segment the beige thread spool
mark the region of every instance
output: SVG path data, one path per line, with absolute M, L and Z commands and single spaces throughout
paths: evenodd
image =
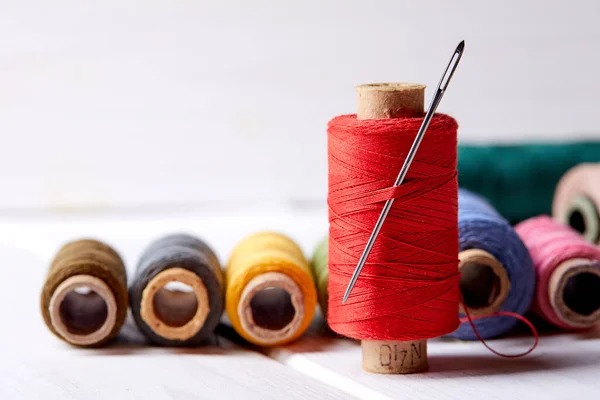
M 358 120 L 416 117 L 422 117 L 424 113 L 424 97 L 425 85 L 404 83 L 382 83 L 378 84 L 365 84 L 357 87 L 358 104 L 357 115 Z M 400 341 L 364 340 L 361 343 L 362 353 L 362 365 L 364 369 L 370 372 L 386 374 L 403 374 L 421 372 L 428 368 L 427 355 L 427 340 Z
M 555 191 L 552 208 L 553 217 L 562 223 L 571 227 L 576 230 L 587 240 L 592 243 L 599 244 L 600 240 L 600 221 L 598 207 L 600 201 L 600 164 L 588 163 L 584 163 L 572 168 L 563 175 L 558 184 Z
M 43 288 L 41 298 L 41 309 L 44 320 L 49 329 L 60 338 L 71 344 L 81 346 L 98 346 L 115 337 L 125 320 L 127 305 L 127 290 L 125 269 L 121 258 L 110 246 L 95 240 L 80 240 L 66 244 L 60 249 L 53 261 Z

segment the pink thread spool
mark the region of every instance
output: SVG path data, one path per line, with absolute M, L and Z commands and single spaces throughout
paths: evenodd
M 587 329 L 600 321 L 600 250 L 586 241 L 574 230 L 546 216 L 539 216 L 523 221 L 514 228 L 530 252 L 536 270 L 537 280 L 536 294 L 534 298 L 533 309 L 546 320 L 557 327 L 567 330 Z

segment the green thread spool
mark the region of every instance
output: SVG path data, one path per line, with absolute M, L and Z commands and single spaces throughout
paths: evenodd
M 559 180 L 567 170 L 581 163 L 600 161 L 600 142 L 582 142 L 545 144 L 503 145 L 484 146 L 470 145 L 460 145 L 458 149 L 458 159 L 459 183 L 461 187 L 477 193 L 489 200 L 500 214 L 514 224 L 533 216 L 541 214 L 551 214 L 554 191 Z
M 329 277 L 328 266 L 328 236 L 327 236 L 321 240 L 314 251 L 311 262 L 311 268 L 316 285 L 318 294 L 318 298 L 322 313 L 327 318 L 328 296 L 328 281 Z

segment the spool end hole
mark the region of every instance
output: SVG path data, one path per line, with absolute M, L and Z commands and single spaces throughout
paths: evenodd
M 575 209 L 577 210 L 573 210 L 569 216 L 569 225 L 574 229 L 577 231 L 582 234 L 585 233 L 586 229 L 586 225 L 585 220 L 583 213 L 579 210 Z
M 267 287 L 255 293 L 250 302 L 250 307 L 255 324 L 262 328 L 272 330 L 280 330 L 287 326 L 294 318 L 296 311 L 292 303 L 290 294 L 285 290 L 279 287 Z
M 496 275 L 491 267 L 484 264 L 472 263 L 461 266 L 461 275 L 459 283 L 461 291 L 466 307 L 470 309 L 477 309 L 487 307 L 491 305 L 499 295 L 500 289 L 500 278 Z
M 575 312 L 581 315 L 588 316 L 592 314 L 600 308 L 600 277 L 594 273 L 588 272 L 582 272 L 567 279 L 563 293 L 563 298 L 565 305 Z
M 88 335 L 96 331 L 102 327 L 108 317 L 108 307 L 104 298 L 89 288 L 90 287 L 80 286 L 66 294 L 59 307 L 59 314 L 62 321 L 67 330 L 72 334 L 79 335 Z
M 157 317 L 165 324 L 172 327 L 180 327 L 185 325 L 192 320 L 196 313 L 198 308 L 198 299 L 191 286 L 185 284 L 177 281 L 173 281 L 167 283 L 154 294 L 153 301 L 154 310 Z

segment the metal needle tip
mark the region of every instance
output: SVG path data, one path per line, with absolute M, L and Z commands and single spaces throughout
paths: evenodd
M 449 83 L 462 56 L 465 44 L 464 40 L 458 44 L 438 85 L 438 87 L 422 123 L 394 185 L 394 187 L 398 186 L 402 184 L 424 135 Z M 347 301 L 366 262 L 371 250 L 387 216 L 393 204 L 394 198 L 387 200 L 379 217 L 351 278 L 342 300 L 343 305 Z

